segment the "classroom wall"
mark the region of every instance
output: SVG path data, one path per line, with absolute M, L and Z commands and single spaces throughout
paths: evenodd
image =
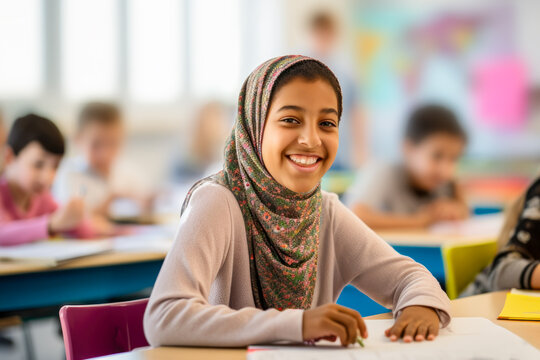
M 371 155 L 382 159 L 394 159 L 398 157 L 401 126 L 412 103 L 419 99 L 405 94 L 394 93 L 394 99 L 378 104 L 377 96 L 388 72 L 363 68 L 366 57 L 358 49 L 359 34 L 362 30 L 363 22 L 372 21 L 377 13 L 390 13 L 390 29 L 399 17 L 391 17 L 399 12 L 413 13 L 419 9 L 432 9 L 431 14 L 447 12 L 466 15 L 500 4 L 507 6 L 512 22 L 513 53 L 524 61 L 530 86 L 527 91 L 537 92 L 540 87 L 540 48 L 536 44 L 540 31 L 540 24 L 535 16 L 540 12 L 540 2 L 533 0 L 505 1 L 425 0 L 387 0 L 383 1 L 355 0 L 301 0 L 289 1 L 255 0 L 251 1 L 233 0 L 240 10 L 239 21 L 241 52 L 237 79 L 227 84 L 228 93 L 219 95 L 220 100 L 234 108 L 238 91 L 246 75 L 264 59 L 288 52 L 302 52 L 309 47 L 306 28 L 307 20 L 312 13 L 321 9 L 328 9 L 342 20 L 342 37 L 339 50 L 357 65 L 357 75 L 361 90 L 359 100 L 363 106 L 368 120 L 367 129 Z M 123 92 L 112 98 L 124 107 L 129 120 L 130 148 L 126 155 L 138 159 L 140 152 L 153 159 L 147 166 L 166 168 L 168 159 L 163 154 L 176 151 L 175 144 L 189 137 L 190 123 L 197 104 L 213 97 L 212 93 L 196 94 L 186 91 L 170 102 L 143 103 L 132 100 Z M 0 105 L 4 110 L 8 123 L 16 116 L 28 111 L 38 111 L 57 120 L 63 131 L 70 137 L 73 133 L 76 113 L 83 99 L 69 100 L 62 95 L 59 75 L 62 64 L 56 57 L 61 53 L 61 28 L 59 24 L 62 0 L 45 1 L 46 17 L 43 24 L 46 32 L 52 33 L 52 40 L 43 43 L 46 48 L 45 64 L 47 87 L 38 97 L 23 98 L 0 96 Z M 474 160 L 507 161 L 528 159 L 534 162 L 540 153 L 540 100 L 531 101 L 524 127 L 513 129 L 493 129 L 470 115 L 469 103 L 458 110 L 471 134 L 471 142 L 467 157 Z M 389 80 L 390 86 L 385 90 L 390 94 L 399 87 L 393 86 L 399 78 L 399 73 Z M 429 18 L 431 12 L 419 13 L 418 18 Z M 455 95 L 452 101 L 458 103 L 467 101 Z M 373 85 L 366 77 L 375 74 Z M 0 51 L 8 51 L 3 45 L 0 37 Z M 205 0 L 205 5 L 214 6 L 211 0 Z M 178 0 L 189 5 L 191 0 Z M 186 23 L 184 30 L 190 30 L 190 25 Z M 127 33 L 121 32 L 121 37 L 127 38 Z M 462 77 L 466 85 L 470 78 Z M 456 87 L 451 93 L 459 95 Z M 230 55 L 226 50 L 222 57 Z M 216 56 L 214 64 L 221 60 Z M 385 61 L 377 61 L 379 67 Z M 164 171 L 155 169 L 156 174 Z M 179 137 L 168 136 L 173 133 Z

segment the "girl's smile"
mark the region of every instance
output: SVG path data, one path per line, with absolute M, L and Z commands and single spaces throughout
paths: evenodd
M 311 172 L 317 170 L 321 164 L 322 158 L 318 156 L 297 154 L 293 154 L 287 156 L 293 167 L 299 171 L 306 172 Z

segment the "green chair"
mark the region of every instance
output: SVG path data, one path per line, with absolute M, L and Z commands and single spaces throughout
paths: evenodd
M 472 282 L 478 273 L 491 263 L 497 252 L 497 242 L 494 240 L 479 242 L 443 245 L 442 249 L 442 253 L 445 271 L 446 292 L 451 300 L 457 298 L 462 291 Z

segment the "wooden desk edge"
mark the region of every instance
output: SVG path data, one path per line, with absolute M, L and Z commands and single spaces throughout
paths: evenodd
M 125 264 L 149 261 L 160 260 L 164 259 L 166 253 L 160 252 L 109 252 L 105 253 L 93 255 L 71 260 L 56 266 L 49 266 L 41 264 L 38 262 L 0 262 L 0 276 L 23 274 L 37 272 L 53 271 L 104 266 L 108 266 Z

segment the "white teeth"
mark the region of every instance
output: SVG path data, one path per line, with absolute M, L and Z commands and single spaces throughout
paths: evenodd
M 317 162 L 318 158 L 319 157 L 311 156 L 291 155 L 290 154 L 290 159 L 296 163 L 304 165 L 311 165 Z

